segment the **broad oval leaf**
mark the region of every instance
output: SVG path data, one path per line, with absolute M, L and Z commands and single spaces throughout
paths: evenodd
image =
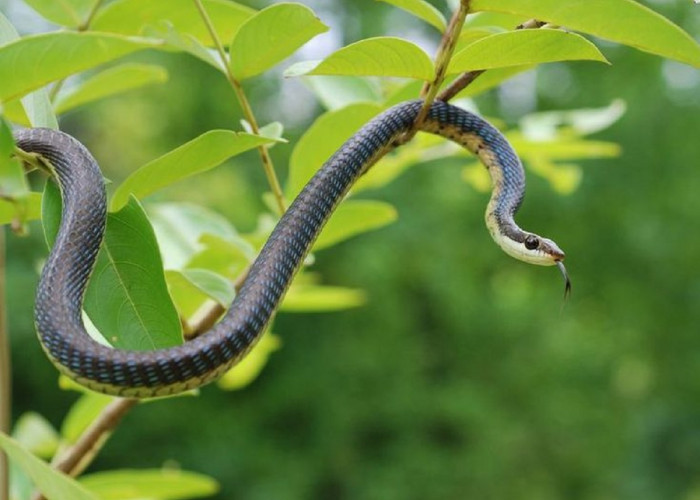
M 605 58 L 593 44 L 579 35 L 558 30 L 546 29 L 538 30 L 522 30 L 499 33 L 480 39 L 469 45 L 454 55 L 448 68 L 450 74 L 474 70 L 480 70 L 542 63 L 567 60 L 591 60 L 607 62 Z
M 362 290 L 339 287 L 316 285 L 297 285 L 291 287 L 286 295 L 282 304 L 280 310 L 287 312 L 325 312 L 338 311 L 361 306 L 366 302 L 366 295 Z
M 342 75 L 399 77 L 420 79 L 428 81 L 434 79 L 434 69 L 432 61 L 422 49 L 416 45 L 400 38 L 390 37 L 378 37 L 361 40 L 338 50 L 320 62 L 310 61 L 295 64 L 285 71 L 285 76 L 314 75 Z
M 446 21 L 441 12 L 425 0 L 378 0 L 388 3 L 408 12 L 428 23 L 435 27 L 442 32 L 444 32 L 446 28 Z
M 364 103 L 358 103 L 338 110 L 327 112 L 319 117 L 299 140 L 290 157 L 289 176 L 286 187 L 286 195 L 290 199 L 296 196 L 321 166 L 338 148 L 364 124 L 379 113 L 382 108 L 378 104 Z
M 231 281 L 216 273 L 205 269 L 187 269 L 182 271 L 176 270 L 166 270 L 166 278 L 169 289 L 181 317 L 189 319 L 210 299 L 227 308 L 231 303 L 235 295 L 234 287 Z
M 366 200 L 348 200 L 341 204 L 330 219 L 319 236 L 313 247 L 314 251 L 329 247 L 354 236 L 368 231 L 380 228 L 393 222 L 398 218 L 398 213 L 393 206 L 385 202 Z
M 73 89 L 60 95 L 55 104 L 56 113 L 62 113 L 87 103 L 144 86 L 152 84 L 165 82 L 169 75 L 164 68 L 154 65 L 134 63 L 130 63 L 113 67 L 97 74 L 86 80 Z
M 46 19 L 59 25 L 75 28 L 81 26 L 86 22 L 91 11 L 99 0 L 26 0 L 24 1 Z
M 20 199 L 11 201 L 0 199 L 0 225 L 18 222 L 37 220 L 41 218 L 41 203 L 42 195 L 39 193 L 32 192 Z
M 142 49 L 157 47 L 162 43 L 142 38 L 133 38 L 101 33 L 52 32 L 23 38 L 0 47 L 0 66 L 2 73 L 0 80 L 0 101 L 8 101 L 17 98 L 50 82 L 96 66 Z
M 21 101 L 10 101 L 9 106 L 5 106 L 3 113 L 12 121 L 19 124 L 30 127 L 42 127 L 58 129 L 58 124 L 49 99 L 48 94 L 45 89 L 39 89 L 21 98 Z M 6 17 L 0 12 L 0 46 L 19 38 L 19 34 Z
M 630 0 L 474 0 L 470 3 L 472 11 L 492 11 L 516 14 L 526 18 L 534 18 L 635 47 L 641 50 L 680 61 L 700 68 L 700 45 L 689 35 L 680 28 L 659 14 L 640 4 Z
M 313 11 L 304 5 L 293 3 L 278 3 L 262 10 L 247 20 L 236 33 L 231 44 L 230 51 L 231 60 L 230 66 L 235 78 L 243 79 L 257 75 L 272 67 L 293 53 L 300 47 L 312 38 L 329 29 L 315 15 Z
M 324 108 L 328 110 L 333 110 L 340 109 L 359 102 L 374 102 L 378 103 L 382 100 L 381 89 L 375 80 L 368 77 L 340 76 L 314 76 L 303 78 L 305 84 L 308 85 L 320 101 Z
M 89 474 L 80 478 L 80 484 L 102 500 L 183 500 L 210 496 L 218 492 L 219 486 L 215 480 L 201 474 L 174 469 L 154 469 L 152 470 L 118 470 Z
M 56 451 L 59 445 L 59 438 L 58 434 L 51 424 L 40 414 L 33 412 L 29 412 L 23 414 L 17 421 L 13 430 L 13 438 L 32 453 L 42 458 L 51 458 Z
M 165 269 L 182 270 L 193 255 L 205 248 L 204 244 L 199 241 L 204 234 L 214 235 L 230 241 L 238 238 L 237 232 L 228 220 L 218 213 L 199 205 L 188 203 L 161 203 L 148 205 L 148 214 L 156 234 L 163 259 Z
M 38 458 L 25 449 L 21 445 L 0 431 L 0 447 L 7 455 L 12 463 L 16 465 L 32 479 L 38 489 L 48 498 L 52 500 L 97 500 L 97 497 L 73 479 L 51 468 L 49 464 Z
M 267 363 L 271 353 L 279 349 L 281 345 L 281 341 L 278 336 L 270 332 L 269 328 L 247 356 L 227 372 L 217 381 L 217 385 L 222 389 L 227 390 L 238 390 L 248 385 L 257 378 Z
M 151 350 L 182 344 L 182 331 L 180 321 L 167 289 L 160 255 L 154 232 L 140 204 L 133 198 L 119 211 L 108 215 L 105 236 L 96 265 L 86 291 L 84 308 L 95 326 L 113 346 L 123 349 Z M 54 182 L 48 182 L 45 191 L 43 209 L 43 221 L 47 240 L 52 246 L 60 221 L 61 205 L 60 192 Z
M 177 32 L 193 35 L 198 40 L 208 46 L 213 46 L 213 42 L 205 24 L 193 0 L 149 0 L 145 2 L 141 0 L 118 0 L 109 4 L 97 14 L 91 25 L 93 30 L 132 35 L 142 34 L 145 27 L 160 25 L 164 21 L 171 23 Z M 209 16 L 219 37 L 226 40 L 230 40 L 243 23 L 254 14 L 255 10 L 230 0 L 201 0 Z
M 139 199 L 157 190 L 196 174 L 214 168 L 229 158 L 256 147 L 273 142 L 273 139 L 260 136 L 223 130 L 214 130 L 207 132 L 141 167 L 129 176 L 119 187 L 115 192 L 111 202 L 111 210 L 117 210 L 126 204 L 131 193 Z

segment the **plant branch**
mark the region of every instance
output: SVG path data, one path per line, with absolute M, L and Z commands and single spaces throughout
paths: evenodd
M 462 74 L 437 96 L 436 99 L 445 102 L 449 101 L 487 70 L 472 70 Z M 530 29 L 539 28 L 546 23 L 532 19 L 517 26 L 515 30 L 526 29 Z
M 241 106 L 244 115 L 254 134 L 259 135 L 260 129 L 252 109 L 241 84 L 234 76 L 231 70 L 228 59 L 222 43 L 211 20 L 205 8 L 200 0 L 193 0 L 200 14 L 215 45 L 220 58 L 227 78 Z M 269 154 L 267 146 L 261 144 L 258 149 L 268 183 L 276 200 L 279 215 L 283 214 L 286 209 L 286 205 L 280 184 L 275 172 L 272 160 Z
M 0 226 L 0 431 L 9 434 L 11 423 L 11 377 L 9 345 L 9 339 L 7 333 L 7 325 L 5 295 L 5 281 L 6 277 L 5 260 L 5 230 L 4 226 Z M 9 466 L 7 456 L 2 452 L 0 452 L 0 500 L 9 500 Z
M 461 31 L 466 17 L 469 11 L 471 0 L 461 0 L 459 8 L 455 11 L 443 36 L 436 58 L 435 67 L 436 65 L 435 76 L 432 82 L 425 84 L 420 94 L 424 97 L 424 103 L 417 117 L 412 131 L 405 136 L 402 140 L 402 143 L 412 138 L 425 119 L 441 85 L 444 80 L 448 66 Z

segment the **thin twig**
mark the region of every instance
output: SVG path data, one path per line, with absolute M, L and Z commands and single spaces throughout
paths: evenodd
M 260 131 L 257 121 L 240 82 L 234 76 L 231 70 L 227 56 L 221 41 L 211 20 L 205 8 L 200 0 L 193 0 L 200 14 L 215 45 L 225 72 L 225 74 L 241 106 L 244 115 L 254 134 L 259 135 Z M 280 183 L 276 175 L 271 157 L 270 157 L 267 146 L 261 144 L 258 148 L 266 177 L 276 201 L 279 215 L 283 214 L 286 210 L 286 206 Z
M 462 74 L 437 96 L 436 99 L 442 101 L 447 102 L 453 98 L 487 70 L 472 70 Z M 517 30 L 539 28 L 547 23 L 531 19 L 521 24 L 516 27 Z
M 86 468 L 102 447 L 122 419 L 139 401 L 135 399 L 114 398 L 102 411 L 78 439 L 75 444 L 64 452 L 53 464 L 53 468 L 71 476 L 76 476 Z M 45 500 L 45 497 L 40 493 L 36 493 L 31 500 Z
M 455 11 L 443 36 L 436 58 L 436 64 L 435 77 L 432 82 L 425 84 L 420 94 L 424 97 L 424 103 L 417 117 L 412 131 L 405 135 L 401 142 L 404 142 L 412 138 L 425 119 L 441 85 L 444 80 L 448 66 L 461 31 L 466 17 L 469 11 L 471 0 L 461 0 L 460 7 Z
M 5 280 L 6 276 L 5 261 L 5 228 L 0 225 L 0 431 L 6 433 L 10 433 L 11 419 L 11 377 L 9 345 L 9 339 L 7 333 L 7 325 L 5 295 Z M 0 451 L 0 500 L 9 500 L 9 472 L 8 461 L 6 455 Z

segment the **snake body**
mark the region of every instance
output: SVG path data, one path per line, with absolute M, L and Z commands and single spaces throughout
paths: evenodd
M 294 276 L 327 220 L 358 178 L 396 143 L 413 125 L 423 103 L 417 100 L 394 106 L 366 124 L 339 149 L 317 172 L 286 211 L 252 265 L 243 285 L 224 317 L 208 332 L 180 346 L 152 351 L 118 350 L 97 344 L 86 332 L 81 315 L 83 297 L 104 234 L 106 214 L 106 195 L 99 167 L 87 149 L 75 139 L 63 133 L 47 129 L 25 129 L 15 133 L 16 145 L 27 153 L 38 153 L 48 162 L 62 193 L 63 207 L 62 218 L 57 238 L 42 272 L 36 298 L 35 319 L 39 338 L 49 357 L 59 370 L 85 386 L 100 392 L 127 397 L 163 396 L 195 388 L 214 380 L 243 358 L 261 336 Z M 565 256 L 552 242 L 521 230 L 512 219 L 523 199 L 525 180 L 521 162 L 504 136 L 485 120 L 460 108 L 441 102 L 434 102 L 419 129 L 445 137 L 465 147 L 479 157 L 491 174 L 494 188 L 486 213 L 487 225 L 495 239 L 508 253 L 537 264 L 556 264 Z M 533 248 L 533 238 L 537 239 L 537 248 Z

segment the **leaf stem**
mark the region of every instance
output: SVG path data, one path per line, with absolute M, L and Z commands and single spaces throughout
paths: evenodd
M 9 434 L 11 422 L 11 376 L 9 339 L 7 333 L 7 324 L 5 296 L 5 281 L 6 277 L 5 258 L 5 230 L 4 226 L 0 226 L 0 431 Z M 9 500 L 9 469 L 7 457 L 3 452 L 0 452 L 0 500 Z
M 231 70 L 225 50 L 213 24 L 205 8 L 200 0 L 193 0 L 200 14 L 215 45 L 220 58 L 227 78 L 241 106 L 243 113 L 251 128 L 254 134 L 259 135 L 260 131 L 258 124 L 252 109 L 241 84 L 234 76 Z M 260 145 L 258 149 L 266 177 L 276 201 L 279 215 L 283 214 L 286 209 L 286 205 L 280 184 L 274 169 L 273 163 L 268 151 L 267 145 Z

